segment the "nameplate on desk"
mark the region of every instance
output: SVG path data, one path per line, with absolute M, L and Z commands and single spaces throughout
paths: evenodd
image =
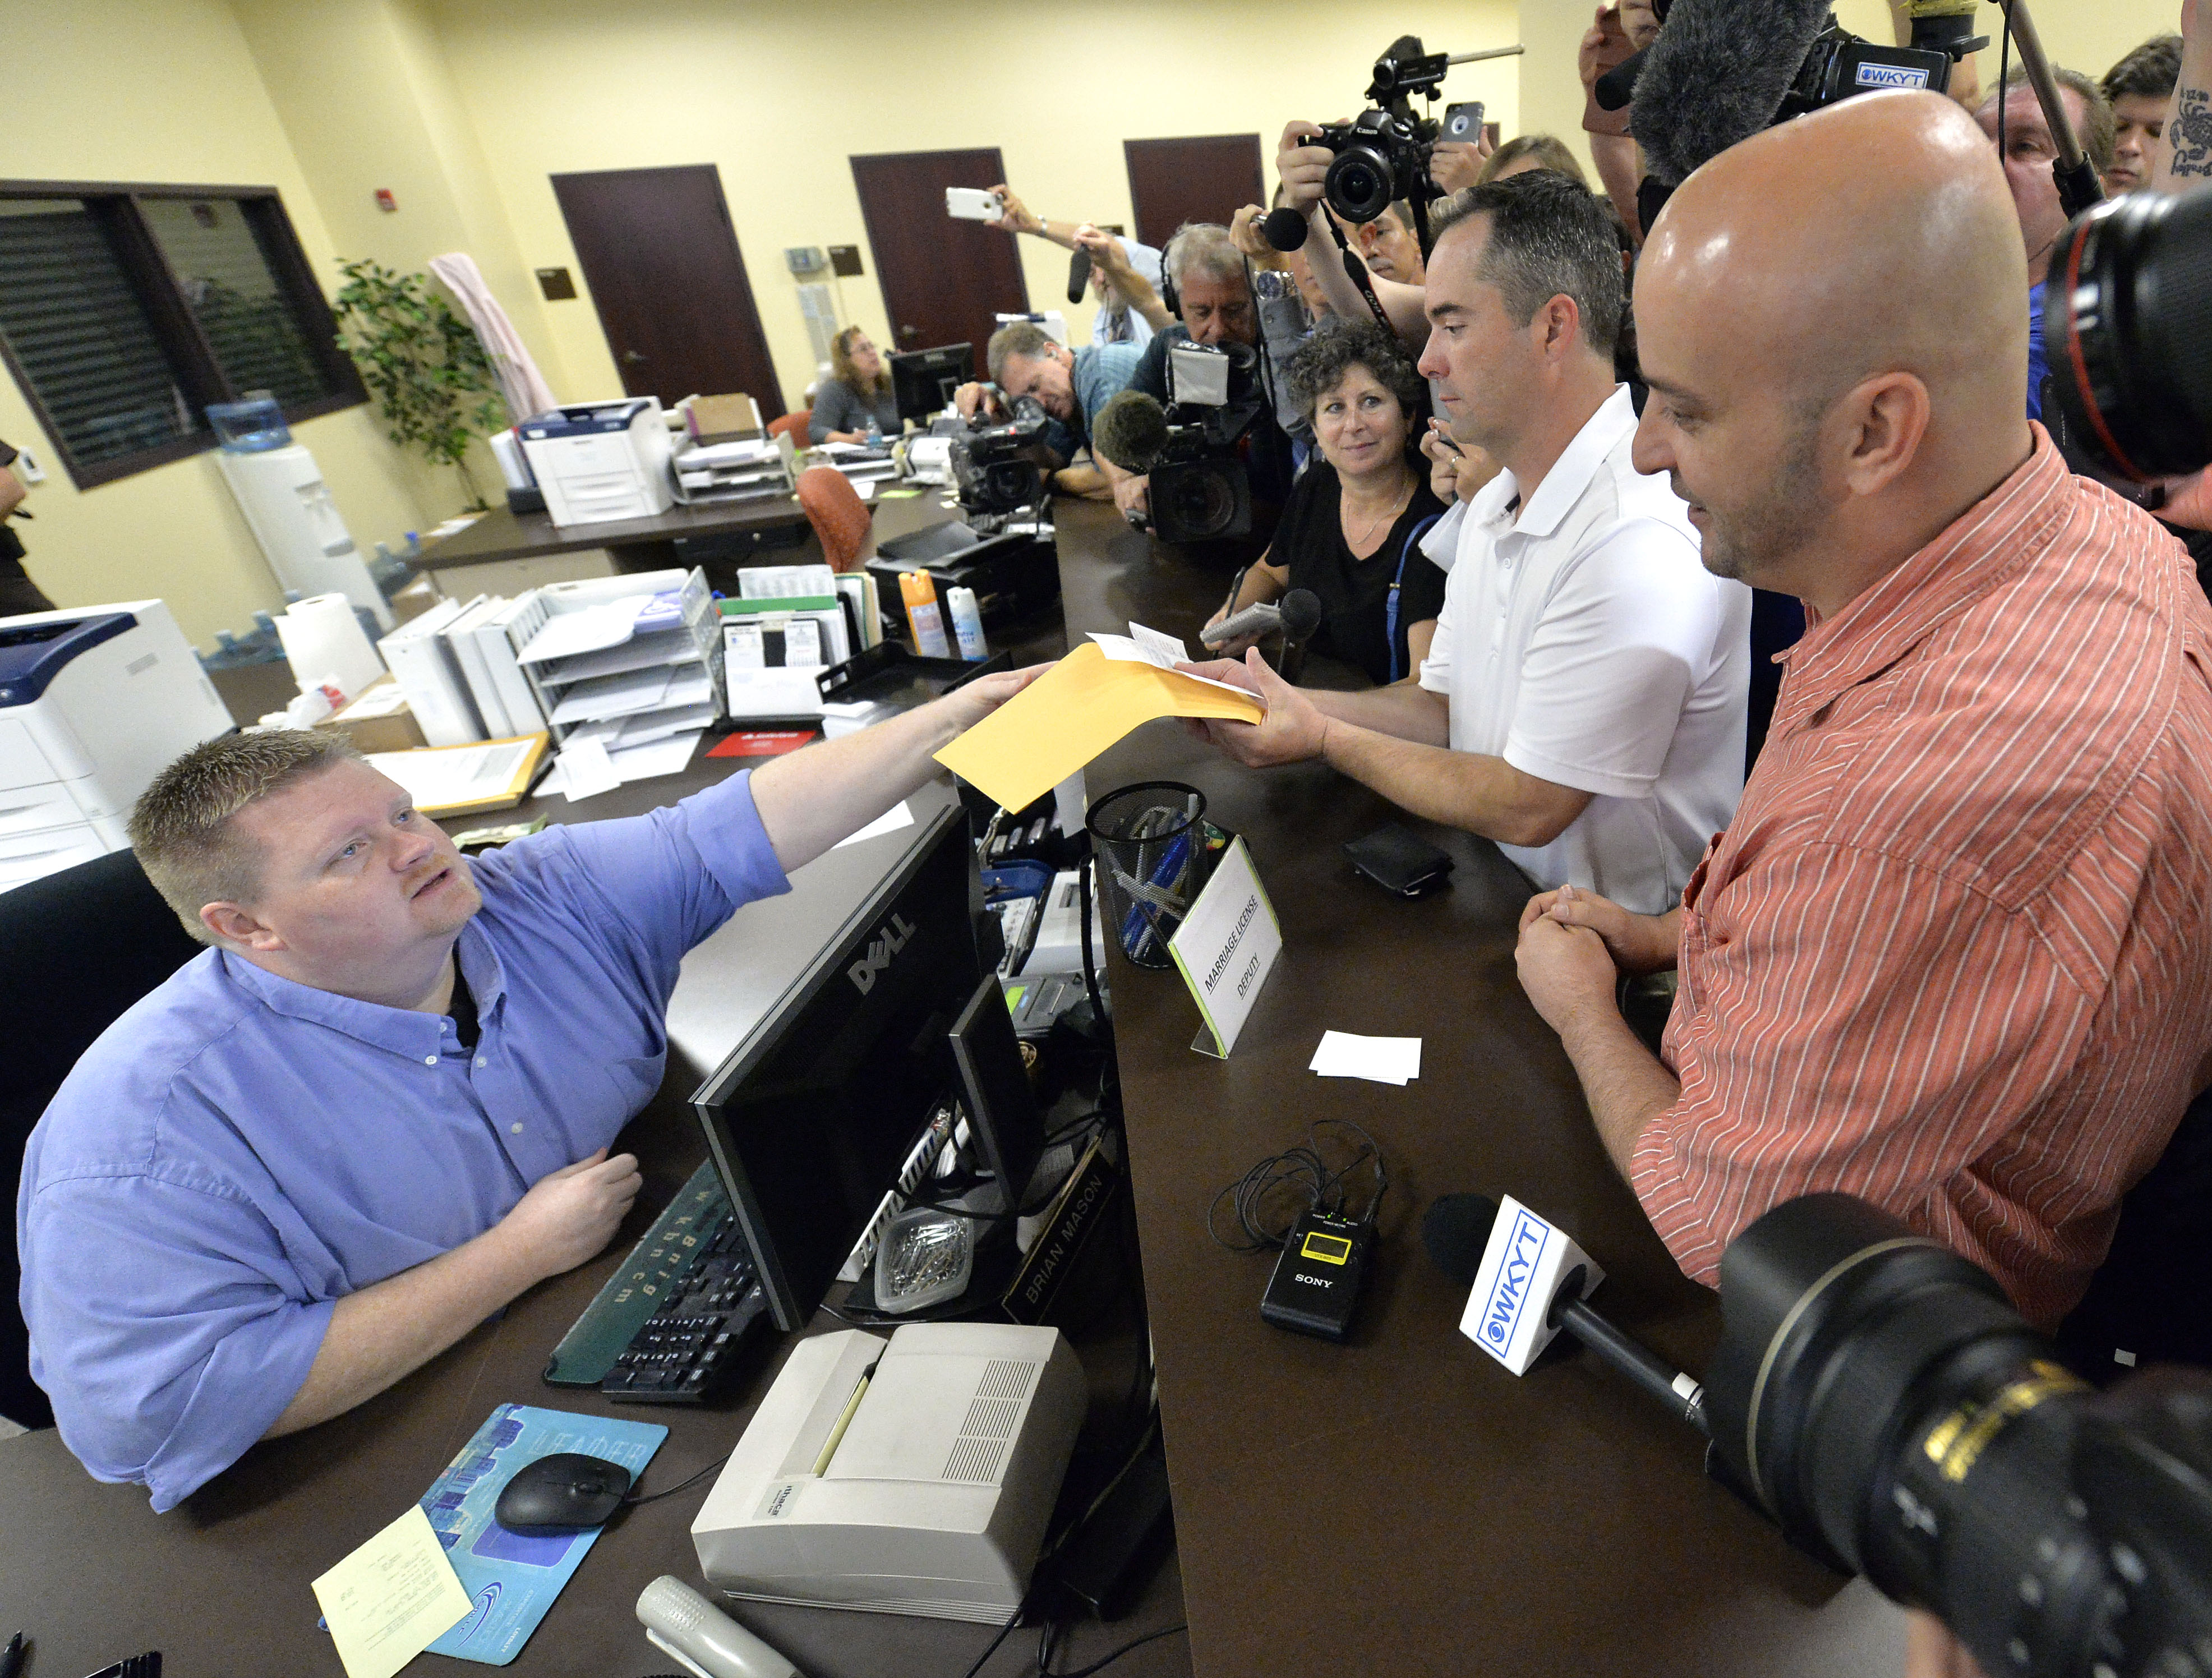
M 1192 1046 L 1196 1051 L 1222 1059 L 1229 1055 L 1283 949 L 1279 925 L 1241 836 L 1232 841 L 1170 944 L 1170 951 L 1199 1006 L 1205 1024 Z

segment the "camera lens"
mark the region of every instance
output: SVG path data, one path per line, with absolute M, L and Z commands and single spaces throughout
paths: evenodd
M 1249 532 L 1251 514 L 1249 494 L 1242 468 L 1222 461 L 1188 461 L 1155 469 L 1151 478 L 1149 498 L 1156 529 L 1162 540 L 1175 542 L 1203 541 L 1244 534 Z
M 984 497 L 988 507 L 994 510 L 1013 511 L 1042 497 L 1042 478 L 1036 465 L 1025 459 L 994 461 L 986 468 L 983 480 Z
M 1361 224 L 1378 218 L 1398 195 L 1391 161 L 1382 152 L 1366 145 L 1352 145 L 1338 151 L 1325 176 L 1324 191 L 1330 206 L 1346 221 Z
M 2138 480 L 2194 472 L 2212 459 L 2212 194 L 2175 197 L 2142 192 L 2100 204 L 2076 219 L 2062 235 L 2051 257 L 2046 309 L 2048 357 L 2058 402 L 2072 434 L 2115 468 Z

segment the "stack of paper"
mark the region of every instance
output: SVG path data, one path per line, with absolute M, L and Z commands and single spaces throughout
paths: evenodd
M 676 454 L 672 465 L 684 500 L 744 501 L 787 494 L 792 486 L 787 464 L 775 440 L 763 437 L 691 447 Z
M 659 572 L 554 585 L 526 595 L 523 609 L 504 618 L 504 633 L 517 645 L 516 659 L 553 730 L 564 743 L 585 727 L 608 750 L 648 744 L 682 731 L 702 728 L 718 714 L 722 650 L 714 599 L 701 572 Z
M 1330 1031 L 1325 1031 L 1309 1067 L 1322 1076 L 1360 1078 L 1402 1086 L 1419 1076 L 1421 1038 L 1373 1037 Z

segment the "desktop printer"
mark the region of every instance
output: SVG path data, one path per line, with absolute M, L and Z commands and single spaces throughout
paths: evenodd
M 672 441 L 658 403 L 647 397 L 563 406 L 528 418 L 516 428 L 526 457 L 556 526 L 649 518 L 669 509 L 675 495 L 671 468 Z
M 1023 1600 L 1087 1404 L 1088 1387 L 1076 1358 L 1054 1328 L 966 1322 L 908 1324 L 886 1339 L 860 1329 L 835 1332 L 799 1342 L 754 1416 L 691 1528 L 702 1572 L 709 1584 L 732 1597 L 1000 1623 Z
M 144 600 L 104 606 L 43 612 L 0 619 L 0 891 L 127 846 L 125 826 L 133 805 L 161 769 L 193 745 L 232 731 L 234 725 L 164 602 Z

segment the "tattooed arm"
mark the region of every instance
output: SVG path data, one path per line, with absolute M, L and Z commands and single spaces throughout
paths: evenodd
M 2152 184 L 2154 191 L 2185 191 L 2212 176 L 2212 9 L 2187 0 L 2182 15 L 2184 49 L 2179 76 L 2166 130 L 2167 145 L 2156 159 Z

